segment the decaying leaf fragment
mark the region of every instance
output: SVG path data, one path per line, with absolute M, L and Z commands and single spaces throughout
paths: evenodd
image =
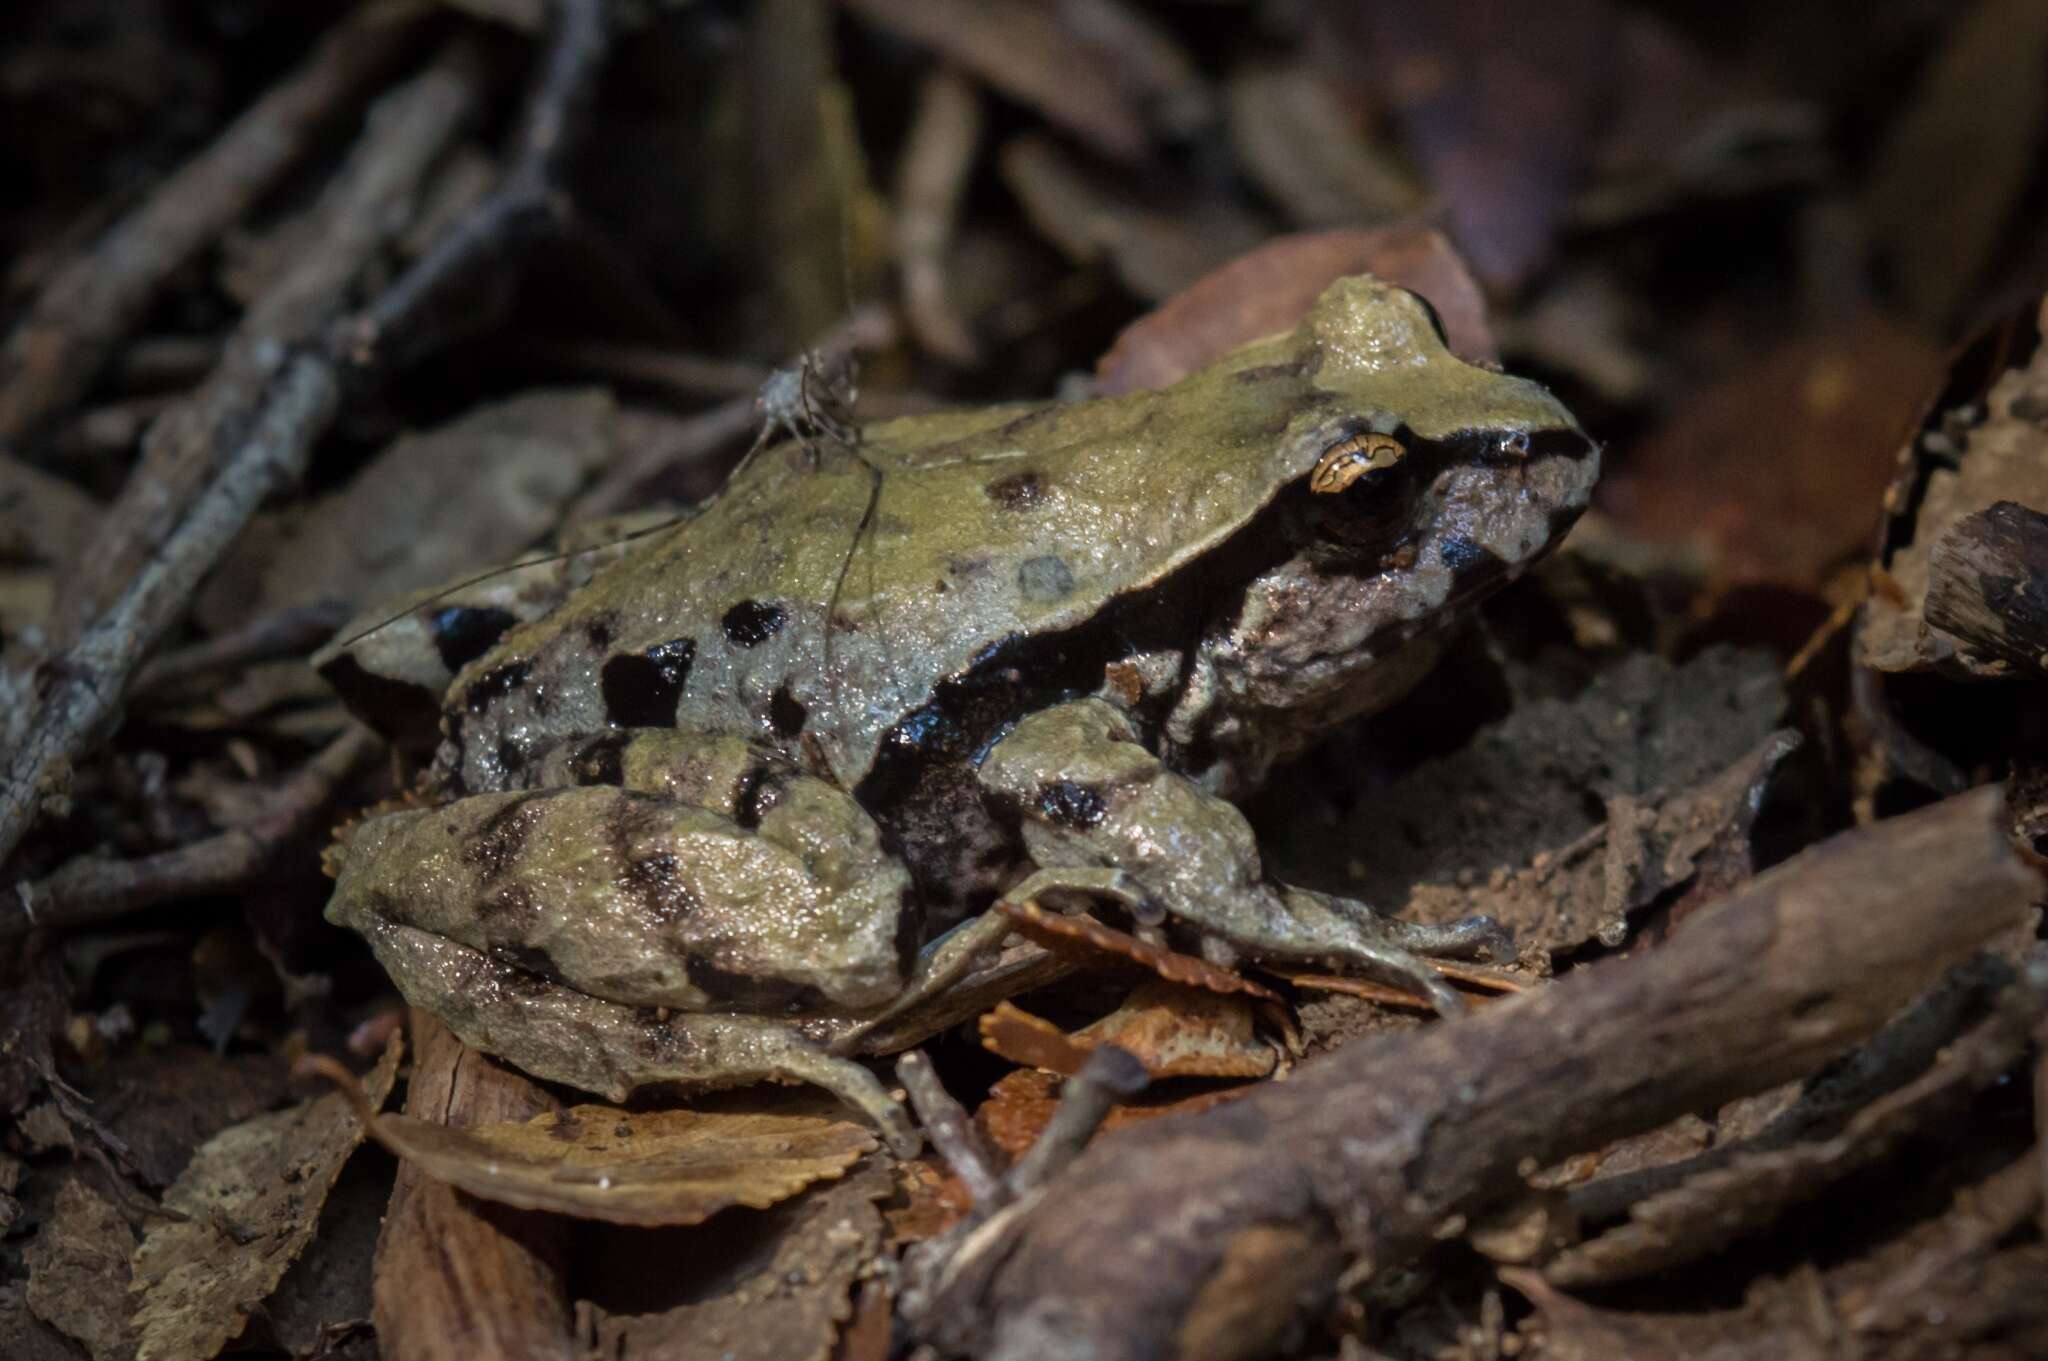
M 1020 1158 L 1035 1145 L 1058 1107 L 1063 1078 L 1037 1069 L 1019 1069 L 998 1080 L 974 1115 L 975 1123 L 991 1144 L 1012 1159 Z M 1098 1134 L 1164 1116 L 1200 1111 L 1238 1099 L 1249 1092 L 1262 1089 L 1260 1084 L 1244 1084 L 1166 1099 L 1150 1093 L 1112 1107 Z
M 1909 472 L 1917 468 L 1922 483 L 1916 505 L 1909 501 L 1910 481 L 1898 484 L 1888 498 L 1888 508 L 1909 513 L 1891 526 L 1892 542 L 1874 570 L 1875 589 L 1864 605 L 1854 640 L 1859 663 L 1887 673 L 1931 670 L 1966 679 L 1999 679 L 2017 674 L 2010 660 L 1942 627 L 1942 621 L 1955 622 L 1953 604 L 1946 613 L 1935 603 L 1945 565 L 1951 571 L 1975 556 L 1968 543 L 1973 518 L 2005 502 L 2036 511 L 2048 508 L 2048 431 L 2039 418 L 2048 397 L 2048 346 L 2037 343 L 2029 358 L 1998 375 L 1981 401 L 1944 413 L 1936 428 L 1924 430 L 1904 456 Z M 1967 572 L 1968 586 L 1977 586 L 1977 572 Z M 2024 578 L 2001 589 L 2022 588 Z
M 979 1021 L 983 1046 L 1010 1060 L 1071 1077 L 1102 1044 L 1115 1044 L 1137 1056 L 1149 1077 L 1254 1078 L 1269 1076 L 1278 1064 L 1276 1048 L 1256 1037 L 1251 1006 L 1243 997 L 1213 993 L 1160 980 L 1147 980 L 1134 989 L 1121 1007 L 1071 1035 L 1005 1001 Z
M 654 1361 L 823 1361 L 832 1354 L 840 1329 L 853 1315 L 852 1285 L 875 1264 L 885 1229 L 878 1202 L 889 1194 L 893 1179 L 881 1160 L 870 1159 L 841 1180 L 814 1188 L 731 1229 L 721 1224 L 609 1239 L 586 1273 L 603 1284 L 591 1308 L 583 1355 Z
M 819 1180 L 836 1178 L 877 1143 L 867 1127 L 829 1112 L 838 1108 L 804 1093 L 768 1110 L 627 1110 L 592 1104 L 539 1115 L 530 1120 L 456 1128 L 404 1115 L 378 1116 L 369 1132 L 391 1152 L 471 1195 L 517 1207 L 647 1227 L 695 1224 L 732 1205 L 767 1208 Z
M 137 1361 L 206 1361 L 242 1331 L 248 1312 L 271 1294 L 315 1232 L 325 1198 L 364 1134 L 346 1095 L 335 1091 L 235 1125 L 205 1143 L 164 1197 L 164 1207 L 183 1217 L 153 1221 L 133 1258 L 134 1323 L 140 1338 Z M 395 1035 L 376 1066 L 365 1078 L 359 1098 L 374 1110 L 389 1096 L 396 1074 L 403 1040 Z
M 1011 916 L 1020 933 L 1051 948 L 1080 949 L 1123 956 L 1147 967 L 1166 980 L 1222 994 L 1240 993 L 1276 1002 L 1279 994 L 1259 983 L 1194 956 L 1180 954 L 1084 915 L 1067 915 L 1046 910 L 1035 903 L 1003 901 L 1001 908 Z
M 83 1345 L 96 1361 L 124 1361 L 135 1352 L 135 1334 L 118 1292 L 127 1284 L 133 1241 L 130 1226 L 115 1204 L 76 1176 L 65 1183 L 57 1195 L 53 1214 L 43 1225 L 24 1253 L 29 1270 L 25 1302 L 30 1313 Z

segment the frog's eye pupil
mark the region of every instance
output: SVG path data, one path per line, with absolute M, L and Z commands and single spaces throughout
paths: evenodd
M 1518 458 L 1527 458 L 1531 451 L 1531 439 L 1527 430 L 1513 430 L 1502 435 L 1499 441 L 1499 447 L 1502 453 Z
M 1392 436 L 1378 433 L 1365 433 L 1348 437 L 1331 446 L 1319 459 L 1309 478 L 1310 490 L 1316 494 L 1334 494 L 1344 491 L 1368 473 L 1394 467 L 1406 457 L 1407 449 Z

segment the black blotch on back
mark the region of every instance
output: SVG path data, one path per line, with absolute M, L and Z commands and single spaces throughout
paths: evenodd
M 610 612 L 603 612 L 591 618 L 585 625 L 586 636 L 593 650 L 601 652 L 609 649 L 614 636 L 615 616 Z
M 656 645 L 639 654 L 620 654 L 605 662 L 600 675 L 601 689 L 608 721 L 623 727 L 653 727 L 674 725 L 677 706 L 687 680 L 695 652 L 695 639 L 680 638 Z
M 471 714 L 481 714 L 496 700 L 518 689 L 526 683 L 534 667 L 531 659 L 517 659 L 492 669 L 476 679 L 467 689 L 466 706 Z
M 748 598 L 737 603 L 724 614 L 721 622 L 725 637 L 736 646 L 751 648 L 766 640 L 780 630 L 786 621 L 787 613 L 782 607 Z
M 428 629 L 441 661 L 452 674 L 482 655 L 517 621 L 515 615 L 501 608 L 457 605 L 435 610 L 428 617 Z
M 656 852 L 627 860 L 620 873 L 619 883 L 640 905 L 645 919 L 656 924 L 666 924 L 693 913 L 700 905 L 694 892 L 682 880 L 678 858 L 669 852 Z
M 1033 470 L 1025 470 L 988 482 L 984 488 L 985 494 L 1003 508 L 1011 510 L 1028 510 L 1043 504 L 1049 497 L 1041 475 Z
M 829 1002 L 817 988 L 787 980 L 747 975 L 725 969 L 693 956 L 686 967 L 689 982 L 700 989 L 712 1000 L 742 1011 L 762 1013 L 784 1010 L 794 1013 L 829 1010 Z
M 1108 805 L 1100 793 L 1072 781 L 1058 781 L 1041 786 L 1037 800 L 1037 811 L 1050 823 L 1073 828 L 1090 828 L 1100 823 L 1106 815 Z
M 789 682 L 785 680 L 773 693 L 770 699 L 768 714 L 771 729 L 777 737 L 785 739 L 793 738 L 801 734 L 808 716 L 807 708 L 791 694 Z
M 737 779 L 733 793 L 733 819 L 736 825 L 747 830 L 757 829 L 765 813 L 773 804 L 773 793 L 768 780 L 770 770 L 766 764 L 751 761 Z

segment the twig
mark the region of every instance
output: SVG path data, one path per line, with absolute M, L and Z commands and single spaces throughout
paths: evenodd
M 110 723 L 140 661 L 160 640 L 266 496 L 298 480 L 313 444 L 331 423 L 339 398 L 338 371 L 319 341 L 348 292 L 397 227 L 427 172 L 455 136 L 477 95 L 480 77 L 472 62 L 456 54 L 381 99 L 362 138 L 322 205 L 329 225 L 306 259 L 282 276 L 246 317 L 220 367 L 200 391 L 152 428 L 150 449 L 89 549 L 91 558 L 137 564 L 110 605 L 37 675 L 37 711 L 0 781 L 0 863 L 18 846 L 43 799 L 62 790 L 73 762 Z M 76 600 L 92 600 L 92 587 L 81 585 Z
M 1006 1178 L 1009 1195 L 1017 1200 L 1039 1189 L 1071 1165 L 1101 1126 L 1113 1106 L 1142 1092 L 1150 1081 L 1142 1062 L 1129 1052 L 1115 1045 L 1102 1045 L 1066 1084 L 1060 1101 L 1043 1132 Z
M 1007 1358 L 1057 1351 L 1073 1361 L 1194 1353 L 1217 1356 L 1260 1354 L 1334 1298 L 1342 1251 L 1381 1273 L 1415 1256 L 1448 1219 L 1479 1214 L 1519 1191 L 1523 1170 L 1801 1074 L 1865 1036 L 1985 938 L 2020 921 L 2042 885 L 2010 850 L 1999 791 L 1987 788 L 1819 845 L 1697 915 L 1660 950 L 1592 967 L 1455 1023 L 1358 1042 L 1224 1108 L 1126 1131 L 1093 1147 L 1050 1187 L 968 1237 L 910 1323 L 918 1337 L 948 1352 Z M 1285 1308 L 1256 1272 L 1285 1271 Z
M 911 1051 L 898 1059 L 895 1073 L 906 1089 L 922 1126 L 942 1157 L 966 1187 L 976 1210 L 987 1214 L 1008 1201 L 993 1160 L 964 1108 L 946 1090 L 923 1051 Z
M 0 352 L 0 443 L 14 440 L 84 393 L 125 335 L 142 319 L 165 282 L 267 194 L 317 140 L 411 49 L 432 6 L 410 0 L 366 5 L 325 39 L 304 67 L 249 107 L 210 144 L 81 255 L 53 273 Z
M 0 863 L 13 853 L 43 800 L 66 784 L 71 761 L 108 725 L 141 660 L 158 642 L 266 495 L 297 480 L 339 405 L 342 337 L 359 366 L 382 356 L 364 353 L 364 340 L 392 340 L 395 326 L 427 325 L 419 308 L 446 283 L 472 276 L 518 239 L 475 220 L 504 214 L 509 200 L 493 195 L 351 324 L 336 324 L 336 311 L 403 222 L 427 172 L 451 143 L 476 98 L 481 79 L 467 47 L 457 45 L 436 66 L 381 100 L 358 147 L 319 208 L 327 225 L 304 254 L 249 310 L 215 373 L 195 397 L 156 422 L 141 463 L 95 540 L 94 559 L 110 564 L 107 573 L 81 572 L 79 590 L 53 618 L 82 618 L 115 565 L 138 564 L 113 602 L 65 653 L 43 667 L 31 736 L 0 777 Z M 588 85 L 604 47 L 602 0 L 560 0 L 556 32 L 523 124 L 521 170 L 551 184 L 563 151 L 565 123 Z
M 262 873 L 281 844 L 308 830 L 315 817 L 329 804 L 337 786 L 371 757 L 380 743 L 367 729 L 351 728 L 273 790 L 260 820 L 169 851 L 130 860 L 82 858 L 0 900 L 0 939 L 35 928 L 72 927 L 94 924 L 178 898 L 230 891 L 243 886 Z
M 569 201 L 562 189 L 562 169 L 592 95 L 608 42 L 604 0 L 554 0 L 554 24 L 539 78 L 528 99 L 514 143 L 511 166 L 498 186 L 357 317 L 350 329 L 350 357 L 359 367 L 385 369 L 428 352 L 474 320 L 475 309 L 457 309 L 450 302 L 485 281 L 509 293 L 535 241 L 560 229 L 569 214 Z
M 895 242 L 905 320 L 924 348 L 950 363 L 970 366 L 977 356 L 973 336 L 948 299 L 947 267 L 964 191 L 981 138 L 983 109 L 978 92 L 957 72 L 942 66 L 927 76 L 897 176 Z
M 130 691 L 137 696 L 210 672 L 224 671 L 266 661 L 310 655 L 352 617 L 356 607 L 342 600 L 320 600 L 288 606 L 266 613 L 229 632 L 156 657 L 140 669 Z

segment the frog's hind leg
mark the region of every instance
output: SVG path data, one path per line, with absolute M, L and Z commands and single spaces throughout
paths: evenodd
M 601 1093 L 619 1102 L 638 1089 L 672 1083 L 711 1089 L 772 1080 L 808 1083 L 828 1091 L 872 1121 L 893 1152 L 910 1158 L 922 1145 L 909 1115 L 870 1070 L 856 1062 L 832 1056 L 777 1018 L 672 1012 L 611 1002 L 552 985 L 520 968 L 441 936 L 395 923 L 382 923 L 365 932 L 378 958 L 409 1001 L 439 1016 L 464 1043 L 502 1058 L 535 1077 Z
M 1445 1015 L 1462 1010 L 1457 995 L 1428 967 L 1424 955 L 1508 954 L 1512 941 L 1492 919 L 1476 917 L 1444 925 L 1414 924 L 1383 918 L 1361 903 L 1273 882 L 1264 876 L 1254 833 L 1238 809 L 1168 768 L 1140 742 L 1137 728 L 1123 711 L 1100 699 L 1083 699 L 1029 715 L 991 749 L 978 774 L 983 785 L 999 803 L 1020 813 L 1027 850 L 1044 872 L 1115 871 L 1119 899 L 1142 898 L 1131 914 L 1144 926 L 1169 915 L 1195 930 L 1209 959 L 1225 964 L 1238 958 L 1345 965 L 1423 994 Z

